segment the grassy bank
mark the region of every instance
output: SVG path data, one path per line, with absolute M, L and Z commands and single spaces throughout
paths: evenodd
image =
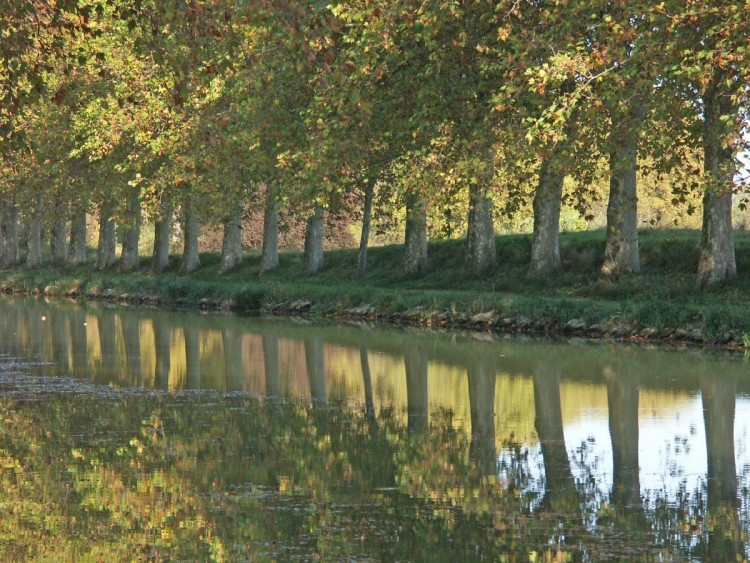
M 245 311 L 304 312 L 308 314 L 373 317 L 417 323 L 536 332 L 566 332 L 629 338 L 675 339 L 706 343 L 742 345 L 742 334 L 750 332 L 750 235 L 739 232 L 736 241 L 739 278 L 708 293 L 695 290 L 700 233 L 691 231 L 646 231 L 641 233 L 642 275 L 614 280 L 602 279 L 598 270 L 604 251 L 604 232 L 567 233 L 560 236 L 564 272 L 547 280 L 526 280 L 531 241 L 528 235 L 497 236 L 498 268 L 485 278 L 473 278 L 463 272 L 465 241 L 443 241 L 430 244 L 428 271 L 416 277 L 404 277 L 401 272 L 402 250 L 400 246 L 373 248 L 369 255 L 369 271 L 363 278 L 356 275 L 357 250 L 328 251 L 324 270 L 316 276 L 301 277 L 301 253 L 282 253 L 280 268 L 259 276 L 259 255 L 249 254 L 241 267 L 224 276 L 217 276 L 218 255 L 202 254 L 202 268 L 189 276 L 178 273 L 178 257 L 166 274 L 152 275 L 148 258 L 137 272 L 123 274 L 113 271 L 95 272 L 90 265 L 72 268 L 0 271 L 0 281 L 6 291 L 63 295 L 72 292 L 85 296 L 147 302 L 190 307 L 222 307 Z

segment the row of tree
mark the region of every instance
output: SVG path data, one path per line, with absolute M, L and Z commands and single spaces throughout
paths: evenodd
M 180 209 L 185 239 L 183 268 L 188 272 L 199 266 L 198 235 L 201 223 L 224 224 L 223 271 L 240 263 L 242 214 L 248 208 L 264 210 L 262 271 L 278 265 L 279 210 L 292 211 L 306 219 L 304 269 L 311 274 L 322 268 L 324 213 L 358 208 L 363 220 L 358 270 L 364 272 L 374 206 L 384 214 L 405 206 L 405 273 L 416 273 L 427 266 L 427 206 L 438 206 L 449 216 L 457 199 L 466 198 L 467 271 L 479 276 L 496 266 L 494 233 L 495 217 L 533 211 L 534 228 L 529 276 L 548 277 L 561 268 L 558 234 L 563 199 L 585 212 L 592 204 L 596 179 L 610 178 L 604 274 L 638 273 L 637 169 L 647 169 L 668 179 L 676 205 L 698 191 L 703 197 L 703 227 L 698 284 L 707 288 L 736 274 L 732 228 L 732 197 L 741 187 L 737 158 L 743 149 L 750 70 L 748 60 L 750 21 L 744 4 L 727 1 L 616 1 L 356 0 L 345 2 L 260 0 L 10 0 L 0 16 L 0 189 L 2 197 L 2 260 L 7 268 L 20 263 L 19 240 L 27 239 L 26 265 L 40 265 L 42 235 L 49 228 L 52 262 L 85 261 L 87 213 L 99 216 L 98 268 L 110 267 L 116 260 L 116 223 L 121 230 L 120 268 L 137 268 L 141 221 L 144 216 L 155 221 L 154 270 L 167 267 L 174 209 Z M 562 193 L 566 176 L 574 187 Z

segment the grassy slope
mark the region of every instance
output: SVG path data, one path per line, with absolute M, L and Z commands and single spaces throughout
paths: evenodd
M 203 268 L 188 276 L 178 274 L 176 257 L 174 270 L 159 276 L 150 275 L 148 259 L 137 273 L 94 272 L 90 266 L 66 269 L 10 270 L 0 271 L 0 280 L 7 286 L 26 291 L 51 286 L 58 294 L 75 286 L 83 293 L 111 288 L 120 293 L 146 292 L 167 301 L 196 305 L 201 298 L 232 300 L 238 308 L 254 310 L 304 298 L 314 302 L 313 312 L 330 313 L 369 302 L 380 315 L 390 315 L 420 304 L 437 311 L 447 310 L 472 314 L 493 309 L 505 316 L 525 316 L 535 320 L 543 319 L 561 325 L 572 318 L 582 318 L 590 323 L 625 323 L 635 329 L 647 327 L 700 328 L 710 340 L 730 330 L 750 333 L 750 235 L 739 231 L 736 242 L 739 277 L 734 281 L 709 293 L 694 290 L 700 233 L 688 231 L 645 231 L 641 233 L 642 275 L 606 281 L 598 273 L 604 250 L 603 232 L 565 233 L 560 237 L 564 272 L 548 280 L 530 282 L 525 279 L 531 242 L 528 234 L 497 237 L 498 267 L 491 275 L 478 279 L 463 274 L 465 241 L 444 241 L 431 244 L 429 271 L 417 277 L 404 277 L 401 272 L 402 249 L 398 246 L 375 248 L 369 252 L 369 273 L 360 280 L 355 273 L 357 250 L 326 252 L 326 267 L 318 276 L 302 277 L 300 253 L 282 253 L 280 269 L 258 276 L 259 256 L 250 254 L 242 267 L 222 277 L 216 275 L 218 255 L 202 255 Z

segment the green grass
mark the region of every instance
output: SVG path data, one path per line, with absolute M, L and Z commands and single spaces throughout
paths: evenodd
M 392 315 L 421 304 L 432 310 L 471 314 L 494 309 L 504 316 L 523 316 L 561 326 L 574 317 L 609 325 L 626 324 L 633 328 L 700 328 L 710 340 L 732 330 L 738 334 L 750 331 L 750 235 L 738 231 L 736 241 L 739 277 L 707 293 L 695 290 L 700 233 L 692 231 L 644 231 L 640 234 L 642 271 L 639 276 L 605 279 L 598 273 L 604 251 L 604 232 L 565 233 L 561 235 L 562 272 L 546 280 L 526 280 L 531 244 L 530 235 L 497 236 L 498 267 L 481 279 L 467 274 L 464 269 L 465 240 L 437 241 L 429 246 L 429 269 L 421 275 L 407 277 L 402 274 L 402 248 L 398 245 L 370 249 L 367 274 L 361 278 L 356 275 L 357 250 L 327 251 L 325 269 L 315 276 L 301 276 L 302 258 L 301 253 L 282 253 L 280 268 L 260 275 L 258 253 L 247 254 L 241 267 L 221 277 L 216 274 L 219 258 L 217 254 L 202 254 L 202 268 L 187 276 L 178 272 L 179 258 L 174 256 L 170 270 L 158 277 L 149 273 L 150 260 L 145 258 L 139 271 L 123 275 L 113 270 L 96 273 L 90 265 L 66 269 L 0 270 L 0 281 L 7 287 L 26 292 L 47 288 L 59 294 L 76 287 L 83 293 L 111 288 L 120 293 L 144 292 L 159 297 L 164 303 L 197 306 L 201 299 L 233 302 L 235 308 L 246 310 L 269 308 L 300 299 L 311 300 L 314 313 L 331 314 L 365 303 L 373 305 L 380 316 Z

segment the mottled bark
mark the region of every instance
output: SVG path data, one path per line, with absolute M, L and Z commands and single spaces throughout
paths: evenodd
M 112 212 L 111 206 L 107 204 L 101 204 L 99 210 L 99 229 L 97 251 L 96 268 L 101 270 L 110 267 L 116 263 L 116 225 L 111 216 Z
M 163 197 L 159 209 L 159 215 L 154 226 L 154 241 L 152 257 L 152 271 L 159 274 L 168 268 L 170 255 L 169 251 L 172 231 L 172 220 L 173 208 L 171 200 L 167 197 Z
M 4 213 L 4 230 L 2 260 L 3 266 L 7 268 L 17 266 L 19 262 L 19 208 L 15 203 L 11 202 L 5 206 Z
M 262 251 L 261 263 L 260 268 L 261 273 L 276 268 L 279 264 L 279 236 L 278 225 L 279 217 L 278 204 L 275 198 L 275 191 L 269 187 L 265 206 Z
M 25 265 L 30 268 L 39 267 L 42 263 L 41 239 L 42 235 L 42 196 L 38 195 L 36 199 L 36 204 L 30 219 L 29 230 L 27 242 L 27 253 Z
M 427 255 L 427 202 L 418 194 L 413 192 L 406 195 L 405 241 L 404 256 L 404 274 L 411 275 L 424 271 L 427 267 L 428 260 Z
M 545 158 L 542 162 L 539 177 L 538 186 L 533 199 L 534 223 L 531 256 L 531 262 L 528 276 L 532 278 L 539 277 L 545 277 L 557 271 L 561 268 L 559 245 L 559 223 L 564 174 L 557 169 L 556 164 L 549 158 Z
M 304 341 L 304 346 L 307 372 L 311 395 L 314 404 L 320 404 L 327 402 L 327 393 L 325 377 L 324 350 L 323 340 L 319 336 L 314 336 Z
M 224 227 L 222 251 L 220 262 L 219 273 L 223 274 L 235 268 L 241 264 L 242 260 L 242 210 L 240 206 L 224 221 Z
M 184 239 L 183 260 L 181 270 L 185 273 L 189 273 L 196 270 L 200 267 L 199 244 L 199 233 L 200 229 L 199 216 L 197 209 L 194 205 L 190 204 L 185 207 L 184 214 Z
M 722 121 L 722 117 L 736 117 L 729 94 L 722 91 L 725 76 L 723 72 L 718 72 L 704 93 L 704 125 L 703 129 L 704 171 L 709 181 L 703 200 L 703 222 L 697 285 L 704 290 L 737 275 L 732 224 L 732 185 L 735 169 L 732 148 L 726 144 L 728 133 L 726 123 Z
M 469 193 L 470 198 L 469 203 L 468 228 L 467 233 L 467 255 L 466 262 L 467 270 L 476 276 L 481 276 L 496 265 L 496 253 L 493 218 L 493 211 L 494 205 L 492 199 L 487 195 L 486 185 L 472 184 Z
M 425 349 L 410 343 L 404 353 L 404 361 L 406 378 L 407 398 L 408 432 L 426 432 L 428 428 L 429 416 L 428 387 L 428 357 Z
M 141 226 L 141 217 L 140 198 L 138 192 L 130 195 L 127 204 L 127 215 L 130 222 L 125 229 L 122 243 L 119 267 L 120 271 L 126 272 L 134 270 L 140 265 L 139 245 Z
M 640 272 L 637 223 L 637 187 L 636 183 L 637 143 L 635 132 L 623 138 L 619 146 L 610 153 L 610 187 L 607 214 L 605 257 L 601 272 L 606 275 L 634 274 Z
M 359 248 L 357 273 L 361 276 L 365 274 L 367 267 L 367 256 L 372 219 L 372 210 L 374 195 L 374 182 L 368 182 L 365 188 L 365 197 L 363 207 L 362 232 L 361 233 Z
M 308 275 L 317 273 L 322 269 L 324 262 L 323 246 L 324 238 L 324 209 L 320 206 L 316 206 L 313 214 L 308 218 L 305 236 L 305 240 L 303 262 L 303 272 Z
M 75 210 L 71 217 L 70 241 L 68 259 L 68 263 L 72 265 L 76 265 L 85 263 L 87 259 L 87 216 L 85 208 L 82 207 Z

